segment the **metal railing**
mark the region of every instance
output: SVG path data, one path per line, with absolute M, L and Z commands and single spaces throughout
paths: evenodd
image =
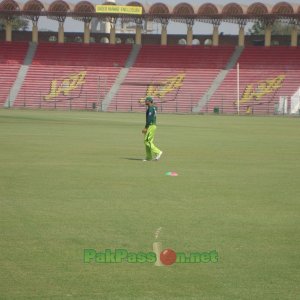
M 54 98 L 50 101 L 46 101 L 40 91 L 37 98 L 37 92 L 23 90 L 18 96 L 15 102 L 13 103 L 9 94 L 6 108 L 9 108 L 63 110 L 70 110 L 103 111 L 102 103 L 106 95 L 96 95 L 92 96 L 83 91 L 79 97 L 70 97 L 66 96 L 58 98 Z M 274 97 L 274 95 L 259 102 L 254 99 L 240 106 L 240 115 L 282 115 L 289 114 L 290 102 L 287 103 L 288 111 L 278 111 L 279 103 L 279 96 Z M 155 103 L 160 113 L 175 113 L 194 114 L 193 110 L 196 106 L 200 97 L 191 93 L 185 101 L 177 97 L 171 101 L 158 101 Z M 236 100 L 227 96 L 223 96 L 218 99 L 213 99 L 204 105 L 198 114 L 233 115 L 237 114 Z M 117 95 L 110 104 L 108 111 L 115 112 L 141 112 L 145 110 L 144 106 L 139 103 L 138 99 L 136 99 L 136 95 L 132 94 L 129 100 Z

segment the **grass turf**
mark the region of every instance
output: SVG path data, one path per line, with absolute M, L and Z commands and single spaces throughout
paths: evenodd
M 125 114 L 0 110 L 0 206 L 1 237 L 0 274 L 0 299 L 245 299 L 297 299 L 299 295 L 300 203 L 299 118 L 231 117 L 160 115 L 156 139 L 157 145 L 165 152 L 160 162 L 144 163 L 140 161 L 144 156 L 143 137 L 140 132 L 144 124 L 144 114 Z M 162 230 L 158 240 L 167 248 L 183 252 L 216 250 L 219 255 L 219 263 L 175 264 L 169 267 L 156 267 L 151 263 L 137 264 L 122 263 L 116 264 L 83 263 L 83 252 L 86 247 L 98 250 L 122 248 L 135 252 L 151 252 L 155 232 L 160 226 Z M 164 176 L 167 171 L 177 171 L 178 177 Z

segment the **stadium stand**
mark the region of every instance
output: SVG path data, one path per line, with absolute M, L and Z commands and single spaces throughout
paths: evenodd
M 2 106 L 9 97 L 10 90 L 17 77 L 20 67 L 23 63 L 28 47 L 28 42 L 0 42 L 0 75 L 1 73 L 0 80 L 0 106 Z
M 131 50 L 131 45 L 96 45 L 76 44 L 40 43 L 37 48 L 36 53 L 20 92 L 14 104 L 14 107 L 43 108 L 82 109 L 93 109 L 98 105 L 100 97 L 107 93 L 118 75 L 120 70 L 125 64 L 127 58 Z
M 137 59 L 120 88 L 118 93 L 111 103 L 109 110 L 114 111 L 137 111 L 144 110 L 144 107 L 137 102 L 148 94 L 151 94 L 161 104 L 157 104 L 162 112 L 191 112 L 192 107 L 196 104 L 208 88 L 221 69 L 225 68 L 234 50 L 233 46 L 221 46 L 217 47 L 209 46 L 171 46 L 149 45 L 143 45 Z
M 124 67 L 132 49 L 132 45 L 77 44 L 40 43 L 21 89 L 13 107 L 42 108 L 82 109 L 97 109 L 118 77 L 120 70 Z M 234 51 L 234 46 L 179 46 L 143 45 L 136 60 L 109 106 L 108 111 L 144 111 L 144 106 L 139 103 L 147 94 L 151 94 L 158 103 L 159 110 L 163 112 L 190 112 L 209 88 L 221 69 L 224 69 Z M 299 47 L 278 46 L 270 47 L 247 46 L 239 58 L 240 74 L 240 113 L 245 114 L 273 114 L 278 107 L 280 97 L 285 95 L 289 98 L 300 88 L 300 52 Z M 0 42 L 0 72 L 6 76 L 0 76 L 0 104 L 3 106 L 17 77 L 20 67 L 23 63 L 28 49 L 28 42 Z M 228 74 L 208 103 L 201 111 L 211 113 L 215 111 L 232 114 L 237 113 L 237 73 L 234 67 Z
M 240 72 L 240 112 L 244 114 L 271 114 L 275 113 L 281 96 L 288 96 L 289 99 L 300 87 L 300 51 L 299 47 L 276 46 L 272 47 L 257 47 L 252 46 L 245 48 L 239 60 Z M 209 113 L 219 108 L 224 113 L 237 113 L 237 73 L 236 68 L 231 70 L 217 91 L 212 97 L 206 109 Z

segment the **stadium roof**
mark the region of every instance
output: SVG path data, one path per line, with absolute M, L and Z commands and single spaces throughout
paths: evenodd
M 151 4 L 143 4 L 142 1 L 129 1 L 123 5 L 134 6 L 141 6 L 143 11 L 142 18 L 158 19 L 162 18 L 169 19 L 192 19 L 196 20 L 233 19 L 249 19 L 249 20 L 274 18 L 279 19 L 293 19 L 299 22 L 300 18 L 300 5 L 284 1 L 271 4 L 267 4 L 258 1 L 248 5 L 242 4 L 238 2 L 233 2 L 223 5 L 219 5 L 209 2 L 201 4 L 195 4 L 194 0 L 190 3 L 186 2 L 179 2 L 174 5 L 165 4 L 161 2 L 155 2 Z M 80 1 L 76 4 L 62 0 L 55 0 L 48 4 L 39 0 L 29 0 L 23 3 L 18 2 L 14 0 L 2 0 L 0 3 L 0 17 L 4 18 L 10 16 L 24 15 L 29 17 L 32 16 L 48 16 L 52 17 L 59 16 L 68 16 L 84 20 L 84 17 L 108 17 L 113 15 L 96 14 L 96 5 L 88 1 Z M 129 16 L 117 15 L 117 17 L 129 17 Z M 110 1 L 105 3 L 112 5 Z M 137 16 L 130 16 L 136 19 Z

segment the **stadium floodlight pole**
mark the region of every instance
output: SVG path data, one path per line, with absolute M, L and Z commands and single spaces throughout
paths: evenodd
M 239 116 L 240 113 L 240 67 L 238 62 L 237 67 L 237 112 Z

